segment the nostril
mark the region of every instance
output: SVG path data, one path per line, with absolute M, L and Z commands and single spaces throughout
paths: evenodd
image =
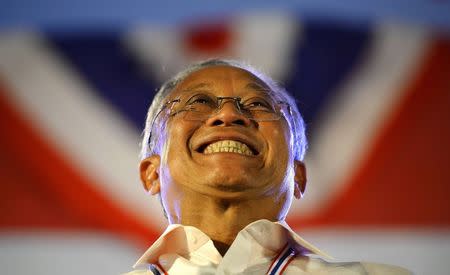
M 245 124 L 244 120 L 238 119 L 240 120 L 236 120 L 232 123 L 234 124 L 239 125 L 245 125 Z
M 237 120 L 232 121 L 231 125 L 238 125 L 245 126 L 245 121 L 241 119 L 237 119 Z M 212 124 L 214 126 L 219 126 L 225 124 L 224 121 L 223 121 L 219 119 L 215 120 L 214 120 Z
M 248 118 L 234 108 L 233 111 L 230 107 L 226 106 L 226 108 L 222 108 L 219 112 L 213 114 L 207 119 L 206 124 L 210 125 L 211 126 L 231 126 L 233 125 L 238 126 L 245 126 L 250 125 L 250 122 Z

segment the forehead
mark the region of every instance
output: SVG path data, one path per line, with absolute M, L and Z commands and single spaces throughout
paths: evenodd
M 218 65 L 210 67 L 203 68 L 190 74 L 179 83 L 177 85 L 171 94 L 178 94 L 190 91 L 205 89 L 210 91 L 225 92 L 225 90 L 232 91 L 238 90 L 241 92 L 249 91 L 250 92 L 261 92 L 268 93 L 270 90 L 269 86 L 263 81 L 248 71 L 240 68 L 222 65 Z

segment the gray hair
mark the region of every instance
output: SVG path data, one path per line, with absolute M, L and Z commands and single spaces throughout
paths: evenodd
M 238 68 L 247 71 L 265 83 L 270 88 L 272 96 L 281 101 L 287 102 L 290 107 L 290 115 L 285 113 L 285 118 L 289 125 L 291 134 L 291 141 L 290 148 L 293 153 L 295 159 L 299 160 L 303 160 L 307 147 L 307 140 L 305 134 L 305 124 L 296 104 L 295 100 L 284 88 L 277 84 L 274 80 L 247 64 L 232 60 L 212 59 L 191 65 L 165 82 L 158 91 L 153 100 L 149 108 L 145 125 L 141 147 L 141 151 L 140 158 L 144 159 L 154 154 L 161 154 L 159 144 L 164 138 L 163 124 L 162 121 L 157 121 L 157 117 L 167 100 L 167 96 L 172 92 L 174 88 L 188 76 L 193 73 L 204 68 L 216 66 L 226 66 Z

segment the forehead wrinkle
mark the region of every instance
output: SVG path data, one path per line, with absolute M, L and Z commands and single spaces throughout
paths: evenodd
M 271 89 L 265 85 L 261 85 L 260 83 L 256 82 L 249 82 L 245 87 L 245 89 L 252 91 L 256 91 L 267 95 L 271 93 Z
M 193 73 L 179 83 L 177 88 L 173 91 L 172 95 L 178 96 L 185 93 L 192 93 L 202 89 L 206 89 L 214 93 L 219 93 L 218 96 L 227 94 L 229 92 L 234 93 L 233 94 L 241 92 L 260 92 L 266 95 L 271 94 L 271 90 L 266 83 L 250 72 L 241 68 L 229 67 L 225 67 L 230 70 L 218 73 L 214 72 L 216 68 L 220 68 L 221 66 L 216 67 L 203 69 Z M 223 87 L 223 84 L 219 85 L 221 91 L 216 91 L 217 85 L 217 81 L 226 83 Z M 205 71 L 213 71 L 212 75 L 202 75 Z M 211 81 L 203 78 L 212 78 Z M 247 82 L 243 86 L 243 82 Z M 182 86 L 188 86 L 185 88 Z M 192 84 L 188 82 L 193 82 Z
M 214 87 L 214 83 L 208 82 L 203 82 L 191 84 L 190 86 L 188 83 L 186 88 L 182 87 L 185 81 L 181 81 L 176 87 L 176 88 L 171 91 L 167 96 L 166 99 L 173 99 L 178 98 L 184 94 L 188 94 L 203 89 L 211 89 Z
M 208 92 L 215 93 L 219 96 L 226 91 L 231 91 L 234 93 L 239 90 L 235 87 L 239 85 L 240 79 L 236 79 L 229 74 L 225 74 L 215 79 L 210 82 L 204 82 L 196 83 L 189 85 L 189 83 L 185 89 L 181 88 L 176 94 L 192 93 L 204 90 Z M 222 81 L 222 84 L 218 83 Z
M 182 92 L 189 92 L 194 91 L 199 89 L 208 88 L 212 88 L 214 86 L 213 83 L 207 82 L 202 82 L 200 83 L 194 84 L 189 86 L 181 91 Z

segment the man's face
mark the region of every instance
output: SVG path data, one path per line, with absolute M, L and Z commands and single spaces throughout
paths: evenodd
M 170 211 L 171 205 L 189 198 L 186 194 L 193 192 L 212 197 L 227 199 L 254 199 L 272 197 L 278 204 L 282 204 L 286 201 L 290 202 L 293 192 L 292 180 L 293 174 L 288 172 L 293 166 L 293 160 L 289 148 L 290 132 L 286 121 L 283 116 L 279 120 L 256 122 L 241 114 L 231 100 L 223 103 L 221 109 L 206 120 L 200 121 L 187 120 L 183 118 L 185 112 L 181 112 L 169 118 L 166 125 L 166 141 L 162 146 L 159 172 L 161 195 L 166 208 Z M 179 83 L 167 99 L 176 99 L 183 95 L 207 92 L 220 97 L 236 97 L 247 98 L 263 93 L 267 85 L 247 71 L 229 66 L 215 66 L 196 71 Z M 236 147 L 244 145 L 252 152 L 216 152 L 218 147 L 226 145 L 228 141 L 238 142 Z

